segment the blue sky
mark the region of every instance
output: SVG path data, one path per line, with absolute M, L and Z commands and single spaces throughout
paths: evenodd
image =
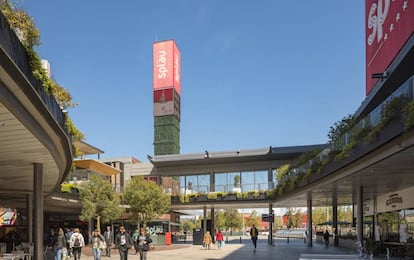
M 174 1 L 162 0 L 140 1 L 133 0 L 115 1 L 77 0 L 67 1 L 45 0 L 25 0 L 22 5 L 33 18 L 41 33 L 41 46 L 37 49 L 40 56 L 50 61 L 54 80 L 69 90 L 78 106 L 68 111 L 76 126 L 87 136 L 85 141 L 105 151 L 101 158 L 132 156 L 147 162 L 146 155 L 153 155 L 152 45 L 155 40 L 175 39 L 181 53 L 181 154 L 196 153 L 206 150 L 217 151 L 326 143 L 329 127 L 345 116 L 355 112 L 365 97 L 365 54 L 364 1 L 314 0 L 283 1 L 279 0 L 242 1 L 238 0 L 180 0 Z

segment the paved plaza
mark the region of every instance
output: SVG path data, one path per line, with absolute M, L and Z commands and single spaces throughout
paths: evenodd
M 253 252 L 253 246 L 251 242 L 248 238 L 243 238 L 240 244 L 240 239 L 236 239 L 232 240 L 221 249 L 215 249 L 205 250 L 201 245 L 183 244 L 174 244 L 170 246 L 155 246 L 155 250 L 148 252 L 148 260 L 212 260 L 216 259 L 233 260 L 268 259 L 293 260 L 298 260 L 301 254 L 354 254 L 353 250 L 349 249 L 330 246 L 326 248 L 323 244 L 314 242 L 312 247 L 307 247 L 303 240 L 299 239 L 291 239 L 288 244 L 286 239 L 280 240 L 276 240 L 274 246 L 269 246 L 266 239 L 259 239 L 256 253 Z M 93 259 L 90 248 L 85 247 L 81 259 L 86 260 Z M 102 257 L 102 260 L 111 259 L 119 259 L 119 255 L 114 249 L 111 258 L 106 257 Z M 139 255 L 136 255 L 131 251 L 128 259 L 134 260 L 135 259 L 139 260 Z M 384 259 L 384 257 L 378 257 L 377 259 Z

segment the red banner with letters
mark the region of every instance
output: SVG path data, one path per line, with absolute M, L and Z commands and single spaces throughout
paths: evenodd
M 388 67 L 414 31 L 414 0 L 366 0 L 366 87 L 366 94 L 368 95 L 375 85 L 378 79 L 372 79 L 372 74 L 383 73 Z
M 181 68 L 180 59 L 180 53 L 178 48 L 173 40 L 164 41 L 153 43 L 153 88 L 154 90 L 174 87 L 178 94 L 180 95 Z

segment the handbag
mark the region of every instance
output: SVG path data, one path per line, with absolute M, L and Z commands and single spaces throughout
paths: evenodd
M 150 244 L 149 243 L 145 243 L 144 245 L 143 243 L 143 250 L 146 251 L 150 251 Z
M 100 241 L 99 244 L 99 249 L 106 249 L 107 247 L 107 245 L 105 241 Z

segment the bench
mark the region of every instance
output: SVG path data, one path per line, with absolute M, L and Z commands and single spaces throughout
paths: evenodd
M 346 260 L 353 259 L 359 259 L 357 255 L 347 254 L 301 254 L 299 260 L 317 260 L 336 259 Z

